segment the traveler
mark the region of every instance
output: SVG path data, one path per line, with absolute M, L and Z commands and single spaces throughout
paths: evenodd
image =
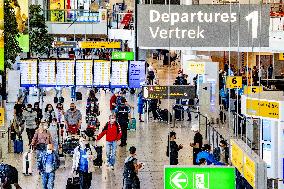
M 51 104 L 47 104 L 44 112 L 44 119 L 46 123 L 47 121 L 48 125 L 52 122 L 53 117 L 54 118 L 56 118 L 55 112 L 52 105 Z
M 145 98 L 144 100 L 143 95 L 141 91 L 138 95 L 138 100 L 136 101 L 138 101 L 137 105 L 138 109 L 139 119 L 140 122 L 144 122 L 142 119 L 143 110 L 144 106 Z
M 10 165 L 2 163 L 0 163 L 0 179 L 1 185 L 0 183 L 0 188 L 5 189 L 12 189 L 12 185 L 14 185 L 16 189 L 22 189 L 20 185 L 17 183 L 19 182 L 18 177 L 18 172 L 16 168 Z
M 131 119 L 130 108 L 125 104 L 126 100 L 124 98 L 121 102 L 121 105 L 117 107 L 116 112 L 117 112 L 117 116 L 116 116 L 118 124 L 120 125 L 122 131 L 121 144 L 118 146 L 122 147 L 127 145 L 127 130 L 129 121 L 131 121 Z
M 15 105 L 14 106 L 14 112 L 15 126 L 15 130 L 18 136 L 21 137 L 22 133 L 24 129 L 23 114 L 23 110 L 24 112 L 25 107 L 23 103 L 23 101 L 21 97 L 19 97 Z
M 87 108 L 91 103 L 92 102 L 97 103 L 98 101 L 98 100 L 95 95 L 95 91 L 94 90 L 90 90 L 89 95 L 87 99 Z
M 34 105 L 34 106 L 33 110 L 37 112 L 37 119 L 36 117 L 37 128 L 39 126 L 43 117 L 42 109 L 39 108 L 39 102 L 35 102 Z
M 57 122 L 60 124 L 64 122 L 64 109 L 63 104 L 59 103 L 56 105 L 55 115 L 56 115 Z
M 273 73 L 273 66 L 271 63 L 268 68 L 268 72 L 267 70 L 268 74 L 268 79 L 272 79 Z
M 197 155 L 201 150 L 203 143 L 203 138 L 199 131 L 199 126 L 197 125 L 193 125 L 191 130 L 194 131 L 195 135 L 194 136 L 194 142 L 189 144 L 191 145 L 189 146 L 193 147 L 193 165 L 199 165 L 196 162 Z
M 159 103 L 161 102 L 157 99 L 151 99 L 149 103 L 149 106 L 150 112 L 151 110 L 153 115 L 154 121 L 158 121 L 159 118 L 158 117 L 157 108 L 158 110 L 158 103 Z
M 123 188 L 126 189 L 140 189 L 140 182 L 138 176 L 138 170 L 142 168 L 143 167 L 143 163 L 138 163 L 138 161 L 136 157 L 136 148 L 133 146 L 129 148 L 130 155 L 125 160 L 124 164 L 123 181 Z
M 42 179 L 42 185 L 43 189 L 54 189 L 55 173 L 56 171 L 59 167 L 59 160 L 58 155 L 54 152 L 52 144 L 47 145 L 47 147 L 46 151 L 44 151 L 42 155 L 37 160 L 37 167 Z
M 76 107 L 74 103 L 71 103 L 70 105 L 70 109 L 66 111 L 64 116 L 65 118 L 65 125 L 67 125 L 67 127 L 77 126 L 75 127 L 79 128 L 81 127 L 82 119 L 82 115 L 80 111 L 81 110 L 76 109 Z M 68 130 L 69 132 L 69 129 Z
M 213 154 L 209 153 L 211 152 L 211 146 L 209 144 L 205 144 L 203 148 L 202 147 L 202 151 L 198 153 L 196 159 L 196 163 L 197 165 L 200 164 L 200 159 L 202 159 L 202 158 L 206 159 L 207 165 L 212 165 L 210 164 L 219 165 L 224 165 L 223 163 L 219 162 L 214 158 Z
M 213 152 L 213 155 L 216 160 L 222 162 L 220 163 L 228 164 L 229 162 L 229 148 L 227 142 L 225 140 L 221 140 L 219 146 L 220 147 L 216 147 Z
M 59 137 L 59 125 L 56 118 L 53 118 L 52 122 L 49 127 L 48 130 L 50 133 L 52 137 L 53 150 L 57 153 L 58 153 Z
M 106 136 L 106 154 L 107 160 L 106 165 L 111 167 L 111 169 L 114 169 L 115 161 L 116 157 L 116 153 L 117 141 L 121 139 L 122 134 L 121 129 L 119 125 L 116 121 L 116 119 L 115 115 L 111 115 L 110 117 L 109 115 L 109 120 L 106 124 L 101 133 L 98 135 L 97 140 L 100 140 L 105 134 Z
M 182 144 L 178 145 L 177 144 L 175 140 L 176 138 L 176 133 L 172 131 L 172 132 L 169 133 L 168 140 L 167 152 L 167 156 L 170 157 L 170 165 L 177 165 L 178 163 L 178 154 L 179 150 L 183 148 L 183 145 Z
M 149 65 L 148 70 L 148 76 L 147 76 L 149 81 L 149 85 L 153 85 L 154 83 L 153 82 L 155 78 L 155 71 L 152 65 Z
M 33 138 L 31 145 L 37 150 L 37 158 L 39 158 L 46 149 L 46 146 L 52 142 L 52 138 L 50 132 L 46 129 L 48 129 L 48 124 L 44 122 L 42 122 L 39 127 L 36 131 Z
M 88 189 L 91 187 L 92 175 L 93 170 L 94 172 L 94 167 L 93 162 L 95 155 L 94 147 L 89 144 L 86 144 L 86 139 L 82 137 L 79 140 L 79 146 L 78 146 L 74 149 L 73 160 L 72 172 L 74 172 L 79 173 L 80 183 L 80 189 Z
M 116 102 L 118 94 L 117 92 L 113 94 L 110 100 L 110 110 L 113 114 L 115 112 L 116 106 Z
M 36 127 L 37 129 L 36 120 L 37 116 L 37 112 L 32 109 L 32 105 L 28 103 L 27 108 L 23 113 L 23 120 L 25 123 L 26 131 L 28 138 L 29 142 L 29 146 L 31 144 L 33 137 L 35 133 Z

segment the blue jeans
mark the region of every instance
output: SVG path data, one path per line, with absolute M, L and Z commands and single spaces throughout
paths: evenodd
M 54 189 L 54 188 L 55 173 L 54 172 L 48 173 L 44 173 L 46 172 L 42 173 L 42 181 L 43 189 Z
M 117 144 L 116 141 L 110 142 L 107 141 L 106 146 L 106 152 L 107 162 L 110 166 L 114 166 L 115 163 L 116 151 Z

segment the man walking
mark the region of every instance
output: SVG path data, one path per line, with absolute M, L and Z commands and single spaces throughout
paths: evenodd
M 126 104 L 125 105 L 126 101 L 125 99 L 122 99 L 121 105 L 117 107 L 117 111 L 116 109 L 117 115 L 117 121 L 120 126 L 122 131 L 121 144 L 118 146 L 122 147 L 127 145 L 127 130 L 128 124 L 131 119 L 130 109 Z

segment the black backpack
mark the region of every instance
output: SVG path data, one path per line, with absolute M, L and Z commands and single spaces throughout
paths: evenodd
M 119 122 L 128 121 L 128 112 L 129 108 L 127 106 L 121 107 L 123 106 L 119 106 L 117 110 L 118 110 L 117 113 L 117 118 Z
M 123 175 L 125 179 L 132 179 L 136 177 L 135 166 L 134 167 L 134 162 L 136 159 L 132 157 L 130 157 L 126 163 L 125 161 L 124 167 L 124 171 Z

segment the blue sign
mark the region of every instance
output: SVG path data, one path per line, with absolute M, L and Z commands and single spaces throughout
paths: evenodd
M 129 87 L 132 88 L 141 88 L 141 86 L 145 84 L 146 77 L 145 70 L 145 61 L 130 61 L 129 68 Z

